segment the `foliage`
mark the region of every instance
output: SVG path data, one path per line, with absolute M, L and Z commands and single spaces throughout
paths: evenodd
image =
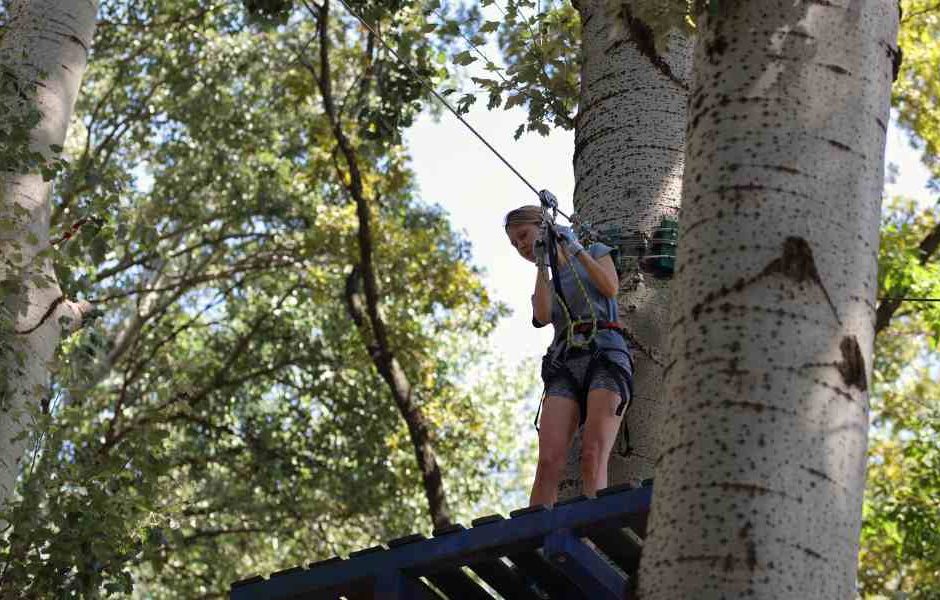
M 479 34 L 498 32 L 498 43 L 507 67 L 502 69 L 491 62 L 486 65 L 486 70 L 497 75 L 471 78 L 489 96 L 488 108 L 523 106 L 527 109 L 526 122 L 519 125 L 515 132 L 517 139 L 528 130 L 547 135 L 552 127 L 574 129 L 580 91 L 581 45 L 577 43 L 581 35 L 581 20 L 577 2 L 517 0 L 507 0 L 505 9 L 492 0 L 480 0 L 483 7 L 493 7 L 501 13 L 498 21 L 485 21 L 479 28 Z M 630 28 L 628 21 L 639 19 L 654 34 L 656 50 L 661 53 L 667 51 L 669 35 L 676 31 L 687 33 L 692 29 L 691 4 L 685 0 L 656 1 L 607 0 L 602 7 L 615 17 L 611 21 L 619 26 L 610 36 L 622 36 Z M 467 51 L 466 65 L 476 59 Z
M 935 179 L 940 178 L 940 78 L 937 67 L 940 62 L 940 9 L 934 0 L 903 0 L 902 5 L 902 16 L 899 41 L 903 54 L 899 75 L 893 90 L 893 106 L 898 110 L 898 122 L 911 133 L 922 151 L 923 161 L 931 171 Z
M 911 384 L 885 394 L 885 404 L 903 409 L 899 417 L 892 421 L 890 433 L 873 437 L 864 515 L 864 526 L 859 578 L 865 593 L 924 600 L 940 597 L 940 446 L 940 402 L 940 385 L 927 378 L 922 378 Z M 921 405 L 913 415 L 908 408 L 916 402 Z
M 497 31 L 500 48 L 508 66 L 504 71 L 493 65 L 487 65 L 487 70 L 496 73 L 498 80 L 491 77 L 474 77 L 473 81 L 486 91 L 489 97 L 488 107 L 492 109 L 501 105 L 506 110 L 518 105 L 527 107 L 527 121 L 515 130 L 517 140 L 524 131 L 534 131 L 547 136 L 550 126 L 573 129 L 580 74 L 580 56 L 577 44 L 570 43 L 580 36 L 580 19 L 577 11 L 570 3 L 550 1 L 538 4 L 527 0 L 510 0 L 502 10 L 496 2 L 482 2 L 483 6 L 493 6 L 502 12 L 500 21 L 485 21 L 480 32 Z
M 940 495 L 937 462 L 940 458 L 940 438 L 937 434 L 940 423 L 940 394 L 936 374 L 938 366 L 937 342 L 940 329 L 940 308 L 934 303 L 903 303 L 888 327 L 876 337 L 872 403 L 872 427 L 860 557 L 859 582 L 863 598 L 890 597 L 920 599 L 936 598 L 940 591 L 935 585 L 940 579 L 940 505 L 936 500 Z M 922 265 L 917 249 L 919 242 L 939 224 L 935 211 L 922 209 L 912 201 L 894 200 L 887 207 L 882 227 L 879 280 L 881 297 L 904 295 L 923 297 L 940 297 L 940 274 L 936 257 Z
M 103 1 L 95 46 L 66 149 L 70 169 L 59 178 L 53 205 L 53 229 L 61 231 L 85 217 L 99 221 L 55 248 L 57 271 L 66 294 L 93 299 L 106 316 L 63 344 L 54 376 L 53 402 L 40 408 L 19 496 L 4 516 L 13 526 L 0 541 L 0 589 L 36 597 L 63 597 L 132 592 L 139 597 L 222 596 L 233 580 L 322 558 L 418 530 L 427 532 L 426 507 L 407 430 L 345 309 L 344 281 L 358 259 L 356 215 L 338 179 L 336 146 L 310 66 L 318 73 L 320 49 L 312 16 L 298 3 L 278 26 L 259 22 L 238 4 L 189 0 Z M 493 369 L 473 388 L 465 374 L 486 362 L 485 338 L 505 309 L 491 300 L 470 260 L 470 245 L 453 230 L 444 211 L 419 198 L 397 130 L 420 109 L 420 90 L 389 83 L 404 74 L 349 16 L 336 12 L 328 51 L 340 116 L 356 147 L 373 210 L 375 255 L 390 338 L 432 428 L 450 499 L 458 519 L 503 505 L 505 485 L 520 488 L 528 477 L 518 431 L 529 415 L 521 407 L 533 370 Z M 435 74 L 442 72 L 446 42 L 423 43 L 424 12 L 409 4 L 392 14 L 355 2 Z
M 940 505 L 936 502 L 940 494 L 940 436 L 938 432 L 940 409 L 940 388 L 936 385 L 940 334 L 940 305 L 935 302 L 907 302 L 902 304 L 887 329 L 877 336 L 872 407 L 873 428 L 865 504 L 859 579 L 863 597 L 931 599 L 940 597 Z M 930 0 L 904 0 L 899 40 L 903 58 L 892 96 L 899 124 L 907 129 L 934 177 L 931 187 L 936 190 L 940 152 L 940 70 L 936 67 L 940 61 L 940 6 Z M 895 200 L 888 206 L 882 227 L 879 280 L 880 297 L 940 298 L 940 260 L 935 252 L 927 258 L 919 246 L 940 227 L 937 205 L 924 207 L 909 201 Z
M 940 213 L 933 209 L 922 209 L 914 201 L 896 199 L 886 207 L 881 228 L 881 254 L 879 262 L 879 288 L 881 297 L 940 298 L 940 263 L 935 255 L 925 262 L 923 254 L 919 246 L 920 242 L 940 226 Z M 933 302 L 910 302 L 900 309 L 895 317 L 915 320 L 931 349 L 936 350 L 940 341 L 940 304 Z M 906 363 L 902 363 L 893 368 L 898 369 Z M 886 363 L 883 368 L 892 368 Z

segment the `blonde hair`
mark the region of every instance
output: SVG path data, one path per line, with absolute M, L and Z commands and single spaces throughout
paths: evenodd
M 535 205 L 525 205 L 509 212 L 505 217 L 505 221 L 504 226 L 507 231 L 511 225 L 528 224 L 540 225 L 543 218 L 542 207 Z

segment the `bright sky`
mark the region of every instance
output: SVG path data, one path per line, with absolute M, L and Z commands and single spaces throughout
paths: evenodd
M 450 113 L 445 113 L 437 123 L 425 115 L 405 134 L 424 201 L 440 203 L 450 214 L 455 228 L 463 231 L 472 243 L 474 263 L 487 271 L 486 283 L 492 295 L 513 307 L 514 315 L 502 321 L 494 335 L 493 341 L 497 350 L 506 354 L 511 364 L 523 357 L 542 354 L 551 340 L 551 328 L 535 329 L 530 324 L 530 301 L 535 273 L 534 266 L 520 257 L 510 245 L 503 229 L 503 219 L 507 211 L 524 204 L 538 204 L 537 196 Z M 488 112 L 484 107 L 465 116 L 479 132 L 527 179 L 538 189 L 550 189 L 559 199 L 562 210 L 570 215 L 574 182 L 571 160 L 574 133 L 559 131 L 546 138 L 531 133 L 514 142 L 512 134 L 525 117 L 522 110 Z
M 535 329 L 530 324 L 530 299 L 534 278 L 534 267 L 517 255 L 508 242 L 502 229 L 502 220 L 506 212 L 522 204 L 537 203 L 535 195 L 450 113 L 444 113 L 437 122 L 425 115 L 405 134 L 424 201 L 441 204 L 451 215 L 455 228 L 464 231 L 473 246 L 473 262 L 486 270 L 486 282 L 493 296 L 509 305 L 515 313 L 501 322 L 493 337 L 494 349 L 512 365 L 523 357 L 540 356 L 550 341 L 551 328 Z M 523 121 L 525 113 L 522 109 L 487 111 L 484 106 L 473 109 L 465 118 L 538 189 L 547 188 L 557 196 L 564 212 L 571 210 L 574 183 L 572 163 L 573 133 L 556 130 L 547 138 L 528 133 L 515 142 L 512 137 L 515 128 Z M 886 163 L 896 164 L 899 170 L 896 183 L 888 185 L 887 192 L 917 198 L 924 204 L 937 202 L 926 188 L 928 172 L 919 161 L 919 153 L 910 146 L 907 136 L 892 123 L 888 136 Z

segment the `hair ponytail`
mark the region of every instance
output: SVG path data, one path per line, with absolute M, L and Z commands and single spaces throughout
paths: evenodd
M 504 227 L 508 230 L 511 225 L 528 224 L 541 225 L 543 218 L 542 207 L 535 205 L 525 205 L 509 212 L 505 217 Z

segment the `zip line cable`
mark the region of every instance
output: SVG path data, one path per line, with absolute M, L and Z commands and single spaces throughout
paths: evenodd
M 442 95 L 438 93 L 431 82 L 408 63 L 402 59 L 395 49 L 385 42 L 381 35 L 358 13 L 350 7 L 346 0 L 339 0 L 340 4 L 368 30 L 374 35 L 381 45 L 389 51 L 398 61 L 401 65 L 408 69 L 415 78 L 421 83 L 463 124 L 494 154 L 527 186 L 539 197 L 540 192 L 498 151 L 467 121 L 461 115 Z M 559 210 L 557 212 L 570 221 L 570 217 L 563 212 Z
M 540 192 L 491 144 L 437 91 L 427 77 L 423 76 L 409 63 L 403 60 L 396 50 L 386 43 L 376 29 L 372 26 L 344 0 L 338 0 L 343 7 L 369 31 L 373 34 L 378 42 L 395 57 L 398 62 L 403 66 L 440 102 L 534 193 L 540 198 L 540 202 L 545 203 Z M 940 302 L 940 298 L 883 298 L 880 300 L 896 300 L 906 302 Z M 462 33 L 460 35 L 469 43 L 472 49 L 476 52 L 489 64 L 494 64 Z M 547 206 L 554 212 L 564 217 L 570 222 L 574 223 L 573 218 L 558 209 L 556 200 L 554 206 Z M 497 73 L 502 80 L 502 75 L 498 71 Z

